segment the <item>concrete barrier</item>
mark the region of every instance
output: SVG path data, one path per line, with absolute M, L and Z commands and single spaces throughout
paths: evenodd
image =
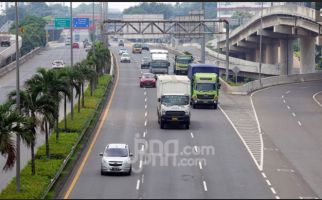
M 44 49 L 40 47 L 38 47 L 36 48 L 30 52 L 23 56 L 19 59 L 19 64 L 23 64 L 24 63 L 30 59 L 35 55 Z M 16 61 L 13 62 L 1 68 L 0 69 L 0 77 L 4 76 L 5 75 L 16 68 Z
M 274 76 L 272 77 L 262 78 L 262 83 L 260 86 L 259 81 L 259 80 L 252 81 L 245 84 L 241 86 L 231 86 L 221 79 L 222 86 L 222 90 L 229 94 L 247 95 L 252 92 L 257 90 L 260 89 L 272 86 L 285 84 L 294 83 L 298 83 L 302 82 L 313 81 L 322 80 L 322 72 L 316 72 L 318 73 L 298 74 L 288 75 Z

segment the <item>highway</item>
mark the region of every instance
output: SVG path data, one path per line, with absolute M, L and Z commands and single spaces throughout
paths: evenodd
M 322 173 L 321 169 L 322 163 L 322 137 L 321 133 L 322 127 L 322 97 L 321 93 L 322 89 L 322 81 L 313 81 L 304 83 L 290 84 L 273 87 L 256 92 L 253 96 L 254 105 L 258 116 L 259 122 L 264 133 L 263 139 L 266 148 L 264 159 L 264 170 L 271 179 L 272 184 L 278 187 L 281 198 L 291 194 L 288 198 L 302 198 L 306 197 L 317 198 L 322 196 Z
M 63 43 L 52 43 L 52 45 L 48 47 L 37 55 L 36 55 L 28 61 L 27 61 L 20 66 L 20 87 L 22 88 L 25 81 L 31 78 L 36 72 L 38 67 L 51 68 L 51 64 L 54 59 L 63 59 L 67 65 L 70 65 L 70 46 L 67 46 Z M 4 103 L 6 101 L 8 93 L 16 89 L 16 70 L 13 70 L 4 76 L 0 78 L 0 103 Z M 6 186 L 15 175 L 15 167 L 5 172 L 0 169 L 0 192 Z M 21 170 L 25 166 L 30 159 L 30 149 L 26 147 L 22 142 L 21 145 Z M 80 61 L 86 57 L 87 53 L 83 48 L 78 49 L 74 49 L 74 63 Z M 37 138 L 36 147 L 41 146 L 45 141 L 45 134 L 38 134 Z M 5 157 L 0 157 L 0 163 L 1 169 L 4 165 L 5 161 Z M 61 102 L 60 111 L 60 119 L 64 118 L 63 117 L 63 105 Z M 67 111 L 70 112 L 70 106 L 67 106 Z M 76 103 L 78 101 L 73 101 Z
M 161 130 L 157 121 L 156 108 L 156 88 L 139 88 L 140 63 L 142 55 L 138 54 L 133 55 L 130 48 L 128 48 L 132 58 L 132 63 L 119 63 L 118 48 L 112 45 L 111 50 L 116 54 L 119 66 L 119 77 L 112 101 L 101 129 L 91 144 L 92 148 L 88 152 L 79 162 L 73 172 L 74 176 L 67 182 L 59 197 L 72 198 L 275 198 L 273 194 L 230 123 L 220 110 L 206 109 L 192 109 L 191 124 L 189 131 L 179 127 L 171 127 Z M 100 171 L 101 158 L 98 154 L 103 151 L 107 143 L 127 143 L 134 154 L 133 172 L 131 176 L 101 176 Z M 173 141 L 179 151 L 175 162 L 171 162 L 171 157 L 167 165 L 158 159 L 156 163 L 145 163 L 145 159 L 137 156 L 141 150 L 148 152 L 159 153 L 158 148 L 147 145 L 136 145 L 138 141 L 142 143 L 147 142 L 160 142 L 164 144 Z M 202 147 L 210 147 L 214 148 L 214 154 L 202 152 Z M 190 153 L 181 153 L 187 146 L 191 150 Z M 196 162 L 188 166 L 184 161 Z M 171 65 L 170 73 L 174 72 Z M 171 55 L 170 62 L 175 56 Z M 164 158 L 166 154 L 161 154 Z

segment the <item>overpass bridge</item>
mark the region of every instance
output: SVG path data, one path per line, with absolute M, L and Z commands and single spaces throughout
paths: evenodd
M 310 8 L 299 6 L 289 5 L 287 6 L 276 6 L 264 9 L 263 8 L 262 27 L 262 32 L 261 29 L 261 13 L 258 13 L 250 19 L 247 23 L 240 26 L 229 33 L 229 54 L 236 59 L 246 61 L 254 64 L 259 62 L 259 39 L 262 34 L 262 60 L 263 62 L 262 69 L 264 69 L 266 64 L 270 69 L 279 69 L 270 71 L 275 71 L 272 75 L 279 71 L 279 75 L 286 75 L 294 73 L 293 68 L 293 51 L 292 44 L 294 40 L 299 38 L 301 54 L 300 57 L 300 74 L 315 72 L 315 47 L 316 39 L 322 32 L 321 24 L 317 23 L 315 20 L 315 10 Z M 226 41 L 225 37 L 221 37 L 219 40 L 217 45 L 222 52 L 226 52 Z
M 16 59 L 14 58 L 13 58 L 16 52 L 16 46 L 15 41 L 16 43 L 15 37 L 16 36 L 11 34 L 10 36 L 10 40 L 11 44 L 9 47 L 0 47 L 0 68 L 8 64 L 9 64 L 10 61 Z M 22 40 L 21 36 L 18 37 L 19 45 L 19 49 L 21 48 L 22 44 Z

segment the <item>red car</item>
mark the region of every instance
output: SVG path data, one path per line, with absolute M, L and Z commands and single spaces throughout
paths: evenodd
M 73 43 L 72 46 L 72 48 L 79 48 L 79 44 L 77 43 Z
M 143 73 L 141 77 L 140 75 L 140 85 L 141 89 L 143 87 L 156 87 L 156 75 L 152 73 Z

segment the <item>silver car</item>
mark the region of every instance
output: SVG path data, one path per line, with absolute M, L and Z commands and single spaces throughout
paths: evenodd
M 108 172 L 115 173 L 126 173 L 127 175 L 131 175 L 132 168 L 131 159 L 131 157 L 134 155 L 130 152 L 127 144 L 108 144 L 105 149 L 104 153 L 100 153 L 100 156 L 103 156 L 101 162 L 101 175 L 105 175 L 105 173 L 110 173 Z

